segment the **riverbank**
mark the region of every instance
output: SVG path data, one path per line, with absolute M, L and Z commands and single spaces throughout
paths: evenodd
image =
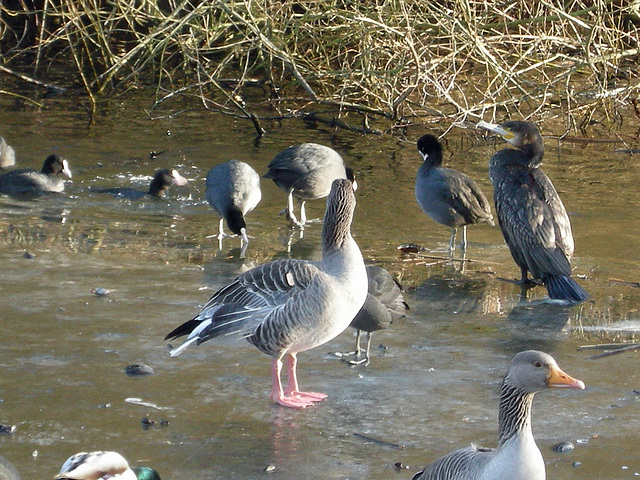
M 0 92 L 38 102 L 43 95 L 74 94 L 88 99 L 88 110 L 93 120 L 103 99 L 134 89 L 152 87 L 154 99 L 148 116 L 156 118 L 196 108 L 247 118 L 259 133 L 265 121 L 296 118 L 366 133 L 395 133 L 412 125 L 446 120 L 447 124 L 475 123 L 478 119 L 529 118 L 536 120 L 555 118 L 570 131 L 586 134 L 594 124 L 609 131 L 627 122 L 640 122 L 636 103 L 640 89 L 639 49 L 640 1 L 578 0 L 567 6 L 559 0 L 497 4 L 486 1 L 460 0 L 415 3 L 408 0 L 369 2 L 326 1 L 238 2 L 142 1 L 137 3 L 64 0 L 37 2 L 32 10 L 13 0 L 0 7 L 1 77 L 5 86 Z M 24 85 L 36 85 L 35 91 L 22 91 Z

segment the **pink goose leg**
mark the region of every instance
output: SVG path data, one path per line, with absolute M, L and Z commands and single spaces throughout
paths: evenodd
M 272 362 L 272 379 L 273 383 L 270 397 L 275 403 L 292 408 L 304 408 L 324 399 L 328 396 L 322 393 L 308 392 L 299 392 L 296 371 L 297 359 L 295 354 L 289 354 L 288 371 L 288 381 L 286 390 L 283 389 L 280 377 L 283 364 L 281 356 L 275 357 Z

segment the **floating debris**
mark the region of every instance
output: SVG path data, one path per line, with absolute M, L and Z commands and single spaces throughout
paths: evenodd
M 419 245 L 415 244 L 402 244 L 397 247 L 398 250 L 403 253 L 418 253 L 427 251 L 428 250 Z
M 566 453 L 574 450 L 575 448 L 574 444 L 571 444 L 573 443 L 566 441 L 564 441 L 557 444 L 552 447 L 552 450 L 558 453 Z
M 354 433 L 353 436 L 379 445 L 386 446 L 398 449 L 403 449 L 406 447 L 403 445 L 388 442 L 384 440 L 379 439 L 362 434 L 358 433 Z
M 394 465 L 395 469 L 399 471 L 402 470 L 406 470 L 410 468 L 409 465 L 406 465 L 401 462 L 395 462 Z
M 92 288 L 90 291 L 96 295 L 100 296 L 104 296 L 109 295 L 112 291 L 108 289 L 102 288 Z
M 158 425 L 164 427 L 164 426 L 168 426 L 170 422 L 168 420 L 162 419 L 158 421 L 151 419 L 147 416 L 146 416 L 141 419 L 141 423 L 144 430 L 148 430 L 151 426 Z
M 134 364 L 128 365 L 125 369 L 125 373 L 130 376 L 143 376 L 152 375 L 155 373 L 152 367 L 144 364 Z
M 23 255 L 23 258 L 31 260 L 36 258 L 36 255 L 25 251 Z
M 145 401 L 140 398 L 134 397 L 129 397 L 124 400 L 127 403 L 143 406 L 156 409 L 159 410 L 167 410 L 172 408 L 170 407 L 161 407 L 154 403 Z
M 277 468 L 273 465 L 268 465 L 270 466 L 265 467 L 264 471 L 267 472 L 271 472 L 275 470 Z

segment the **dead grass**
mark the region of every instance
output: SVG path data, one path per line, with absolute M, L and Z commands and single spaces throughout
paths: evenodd
M 102 96 L 142 85 L 155 86 L 155 101 L 149 112 L 151 116 L 174 114 L 182 108 L 204 108 L 252 119 L 258 130 L 265 119 L 301 117 L 362 131 L 391 131 L 415 123 L 444 119 L 453 123 L 508 117 L 533 118 L 552 115 L 566 121 L 567 129 L 586 130 L 594 121 L 611 128 L 625 121 L 621 112 L 639 97 L 640 0 L 539 0 L 534 2 L 377 0 L 226 1 L 77 0 L 44 0 L 40 11 L 1 7 L 0 36 L 6 68 L 22 65 L 28 58 L 32 77 L 42 77 L 55 66 L 73 67 L 73 80 L 81 85 L 94 106 Z

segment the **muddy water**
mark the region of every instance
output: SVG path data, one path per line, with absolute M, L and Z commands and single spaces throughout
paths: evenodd
M 74 174 L 65 194 L 29 201 L 0 197 L 0 319 L 0 423 L 17 426 L 13 434 L 0 436 L 0 453 L 11 460 L 25 479 L 50 478 L 70 454 L 84 450 L 108 449 L 122 452 L 134 465 L 153 465 L 165 479 L 271 478 L 276 479 L 406 479 L 431 460 L 470 441 L 495 446 L 498 385 L 511 356 L 525 348 L 538 348 L 553 354 L 564 369 L 587 383 L 586 392 L 545 391 L 535 399 L 533 428 L 551 479 L 627 479 L 640 475 L 638 355 L 632 351 L 600 359 L 589 359 L 600 350 L 580 350 L 579 346 L 634 341 L 640 328 L 640 289 L 628 282 L 640 281 L 640 159 L 615 152 L 616 145 L 548 141 L 545 168 L 563 198 L 572 219 L 576 242 L 575 273 L 593 299 L 573 308 L 544 303 L 544 289 L 534 289 L 524 301 L 517 286 L 499 279 L 519 276 L 498 229 L 480 225 L 469 229 L 468 263 L 443 261 L 450 231 L 426 218 L 415 203 L 412 190 L 419 158 L 412 142 L 271 124 L 269 134 L 257 142 L 249 124 L 204 114 L 186 114 L 170 120 L 148 122 L 139 104 L 112 105 L 101 124 L 87 129 L 85 114 L 71 105 L 39 111 L 3 104 L 0 132 L 16 150 L 19 165 L 37 167 L 52 150 L 69 158 Z M 238 239 L 225 239 L 221 252 L 213 238 L 218 221 L 204 200 L 203 179 L 211 166 L 234 157 L 249 162 L 261 175 L 275 154 L 290 144 L 311 141 L 333 146 L 357 172 L 359 185 L 354 234 L 367 261 L 383 265 L 402 280 L 411 309 L 409 317 L 374 335 L 372 364 L 365 368 L 349 368 L 331 353 L 352 348 L 355 333 L 349 330 L 325 346 L 300 355 L 301 386 L 330 394 L 318 407 L 296 412 L 270 404 L 270 359 L 251 347 L 209 343 L 170 359 L 163 335 L 197 312 L 210 294 L 242 270 L 278 257 L 319 258 L 320 223 L 312 224 L 301 237 L 277 214 L 285 205 L 285 195 L 269 181 L 262 181 L 263 201 L 248 218 L 251 242 L 245 258 L 240 258 Z M 446 162 L 474 177 L 490 195 L 486 163 L 499 144 L 456 129 L 448 135 Z M 155 168 L 177 168 L 191 184 L 170 190 L 166 201 L 128 201 L 92 192 L 96 188 L 134 185 L 144 190 Z M 138 362 L 154 367 L 154 376 L 128 377 L 123 368 Z M 397 245 L 414 242 L 429 250 L 424 257 L 399 255 Z M 554 453 L 551 446 L 569 440 L 577 447 L 571 453 Z M 322 201 L 308 204 L 309 217 L 321 218 L 324 206 Z M 90 292 L 96 287 L 112 290 L 106 297 Z M 143 416 L 159 423 L 143 429 Z M 414 130 L 409 136 L 412 141 L 424 132 Z

